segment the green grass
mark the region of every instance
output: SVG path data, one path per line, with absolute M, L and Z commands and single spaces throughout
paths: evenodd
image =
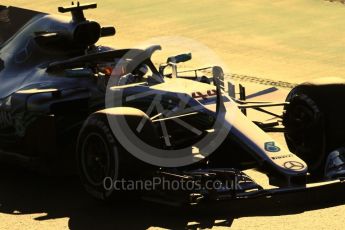
M 203 0 L 196 1 L 176 0 L 172 1 L 160 0 L 155 1 L 143 0 L 112 1 L 108 0 L 103 0 L 99 2 L 99 8 L 87 13 L 93 18 L 99 19 L 104 24 L 114 24 L 118 31 L 116 38 L 106 39 L 101 43 L 111 44 L 116 47 L 136 46 L 154 37 L 167 36 L 187 37 L 210 48 L 224 63 L 230 71 L 237 73 L 258 76 L 280 80 L 298 82 L 317 77 L 332 76 L 345 77 L 345 6 L 339 3 L 333 3 L 321 0 L 261 0 L 239 1 L 219 0 L 215 1 Z M 185 51 L 195 51 L 196 63 L 203 65 L 212 64 L 217 58 L 207 59 L 213 55 L 209 52 L 205 53 L 200 51 L 200 45 L 194 45 L 188 41 L 183 40 L 176 44 L 165 38 L 162 42 L 163 47 L 167 50 L 164 55 Z M 56 12 L 56 7 L 61 5 L 61 1 L 53 0 L 41 2 L 32 2 L 21 0 L 3 0 L 1 4 L 14 5 L 52 12 Z M 163 55 L 158 57 L 162 59 Z

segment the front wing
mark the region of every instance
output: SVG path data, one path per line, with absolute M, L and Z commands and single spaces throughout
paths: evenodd
M 331 180 L 319 181 L 314 181 L 303 185 L 299 185 L 278 187 L 264 188 L 243 172 L 235 169 L 206 169 L 204 170 L 195 170 L 182 172 L 172 171 L 159 171 L 156 176 L 161 178 L 161 184 L 158 188 L 143 195 L 143 199 L 149 201 L 174 206 L 213 204 L 221 204 L 228 201 L 251 199 L 263 197 L 264 198 L 271 198 L 279 195 L 292 194 L 298 194 L 302 192 L 335 191 L 345 190 L 345 178 L 339 178 Z M 178 182 L 181 186 L 176 189 L 163 187 L 169 183 Z M 189 187 L 182 185 L 186 185 L 189 181 Z M 199 186 L 191 186 L 192 183 Z

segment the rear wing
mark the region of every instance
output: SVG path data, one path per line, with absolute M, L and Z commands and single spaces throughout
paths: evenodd
M 40 14 L 44 14 L 44 13 L 21 8 L 14 7 L 10 6 L 9 7 L 1 5 L 0 6 L 0 49 L 3 44 L 9 39 L 21 28 L 29 21 L 35 16 Z

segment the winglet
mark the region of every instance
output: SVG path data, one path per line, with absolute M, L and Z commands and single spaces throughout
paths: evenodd
M 79 22 L 85 21 L 86 19 L 84 15 L 83 11 L 89 9 L 93 9 L 97 8 L 97 4 L 95 3 L 84 4 L 80 4 L 78 1 L 76 6 L 75 4 L 74 6 L 74 2 L 72 2 L 72 6 L 64 7 L 58 7 L 58 11 L 61 13 L 71 12 L 72 16 L 74 21 Z

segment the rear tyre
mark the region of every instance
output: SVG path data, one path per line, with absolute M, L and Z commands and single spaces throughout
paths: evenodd
M 78 137 L 77 154 L 77 161 L 79 174 L 83 185 L 87 192 L 97 199 L 106 200 L 113 198 L 116 192 L 113 185 L 113 182 L 124 177 L 125 173 L 121 165 L 125 160 L 123 150 L 119 145 L 113 135 L 108 125 L 106 116 L 102 114 L 93 114 L 87 119 L 82 128 Z

